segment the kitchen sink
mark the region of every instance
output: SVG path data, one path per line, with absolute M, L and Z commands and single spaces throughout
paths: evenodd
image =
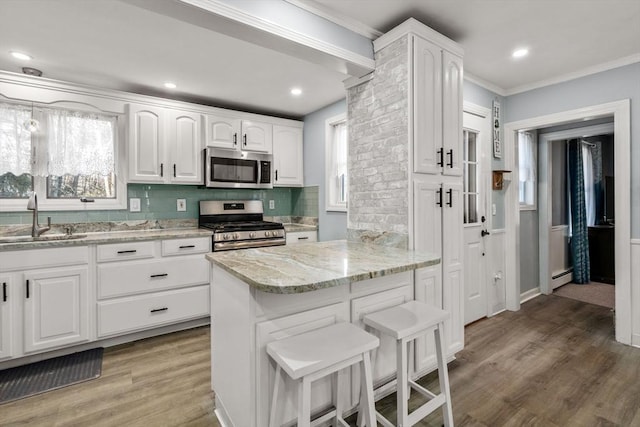
M 18 236 L 4 237 L 0 238 L 0 244 L 15 243 L 38 242 L 54 241 L 65 240 L 72 240 L 84 238 L 86 237 L 86 234 L 74 234 L 70 235 L 62 234 L 53 234 L 51 235 L 42 235 L 38 237 L 24 236 Z

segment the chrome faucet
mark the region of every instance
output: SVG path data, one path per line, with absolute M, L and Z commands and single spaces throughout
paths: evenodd
M 35 192 L 33 192 L 28 201 L 27 210 L 31 210 L 34 211 L 33 214 L 32 237 L 36 238 L 47 231 L 51 229 L 51 217 L 47 217 L 47 227 L 40 227 L 38 223 L 38 209 L 37 196 Z

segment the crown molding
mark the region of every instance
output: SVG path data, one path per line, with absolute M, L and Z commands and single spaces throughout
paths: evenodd
M 397 40 L 408 34 L 413 34 L 423 38 L 434 43 L 452 53 L 461 57 L 464 55 L 464 50 L 461 45 L 432 29 L 414 18 L 410 18 L 392 29 L 374 41 L 374 51 L 377 52 Z
M 467 80 L 502 97 L 506 96 L 506 90 L 503 88 L 488 81 L 478 77 L 468 72 L 468 69 L 465 69 L 464 80 Z
M 585 68 L 581 70 L 532 83 L 511 88 L 506 90 L 504 96 L 509 96 L 548 86 L 584 77 L 606 71 L 628 65 L 640 62 L 640 53 L 638 53 L 612 61 Z
M 358 34 L 373 40 L 383 35 L 384 33 L 361 22 L 346 16 L 340 14 L 335 10 L 313 0 L 283 0 L 289 3 L 336 24 Z

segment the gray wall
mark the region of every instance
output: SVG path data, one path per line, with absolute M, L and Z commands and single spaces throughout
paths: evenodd
M 638 111 L 640 107 L 640 62 L 596 74 L 506 97 L 505 123 L 527 119 L 544 115 L 555 113 L 626 99 L 631 99 L 631 150 L 630 154 L 631 174 L 631 238 L 640 238 L 640 115 Z
M 324 241 L 330 240 L 345 239 L 347 230 L 347 214 L 340 212 L 327 212 L 325 194 L 325 121 L 329 118 L 346 112 L 346 98 L 309 114 L 304 117 L 304 180 L 305 186 L 319 186 L 318 196 L 319 240 Z
M 465 102 L 469 102 L 485 108 L 492 109 L 494 98 L 500 102 L 501 108 L 502 118 L 501 122 L 504 123 L 505 107 L 505 102 L 504 98 L 494 93 L 465 79 L 463 89 L 463 97 Z M 504 198 L 505 186 L 503 190 L 491 190 L 491 203 L 496 205 L 496 214 L 492 219 L 492 229 L 499 229 L 504 228 Z M 492 156 L 492 170 L 497 169 L 504 169 L 504 159 L 497 159 Z M 503 135 L 500 136 L 504 139 Z
M 538 288 L 539 284 L 539 247 L 538 224 L 538 214 L 537 210 L 520 210 L 520 294 L 532 289 Z

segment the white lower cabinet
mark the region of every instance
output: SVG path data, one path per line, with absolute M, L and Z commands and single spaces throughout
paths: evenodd
M 25 353 L 37 352 L 89 341 L 88 266 L 41 270 L 29 271 L 24 273 L 25 292 L 24 307 L 24 349 Z
M 312 242 L 317 242 L 317 231 L 304 231 L 286 232 L 286 245 L 297 243 Z
M 98 337 L 104 337 L 141 330 L 196 318 L 209 316 L 209 285 L 202 285 L 191 288 L 159 292 L 126 298 L 119 298 L 111 300 L 97 302 L 97 315 Z
M 97 249 L 97 337 L 101 338 L 124 334 L 208 316 L 210 312 L 209 283 L 210 267 L 203 254 L 210 250 L 211 237 L 198 237 L 158 241 L 134 242 L 100 245 Z
M 12 275 L 6 274 L 0 274 L 1 297 L 0 300 L 0 360 L 12 357 L 13 353 L 12 342 L 14 328 L 13 323 L 13 302 L 16 298 L 14 291 Z

